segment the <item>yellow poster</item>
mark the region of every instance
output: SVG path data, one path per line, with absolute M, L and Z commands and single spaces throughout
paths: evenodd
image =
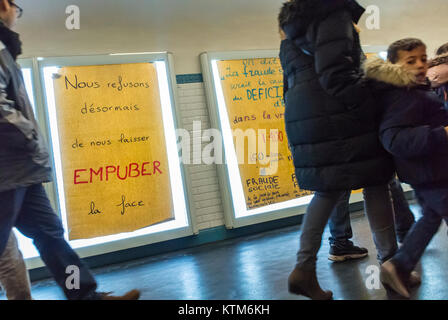
M 260 59 L 226 60 L 217 62 L 220 79 L 230 124 L 234 137 L 234 144 L 238 159 L 239 169 L 246 201 L 247 209 L 252 209 L 286 201 L 305 196 L 312 193 L 300 189 L 295 178 L 295 173 L 291 155 L 288 145 L 284 121 L 285 106 L 283 100 L 283 77 L 281 65 L 278 58 L 264 58 Z M 241 144 L 244 138 L 245 143 Z
M 174 216 L 160 96 L 155 65 L 151 63 L 133 64 L 61 67 L 53 78 L 63 178 L 66 211 L 70 240 L 90 238 L 134 231 L 155 224 L 172 219 Z
M 365 53 L 366 58 L 368 59 L 373 57 L 377 57 L 378 55 L 378 53 Z

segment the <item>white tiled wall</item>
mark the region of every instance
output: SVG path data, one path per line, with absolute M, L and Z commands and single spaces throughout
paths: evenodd
M 193 214 L 197 223 L 199 231 L 206 229 L 224 225 L 224 215 L 220 191 L 216 165 L 198 164 L 190 164 L 185 166 L 187 178 L 191 184 L 192 199 L 190 199 Z M 209 115 L 206 102 L 204 83 L 193 83 L 191 84 L 177 84 L 180 110 L 182 120 L 181 127 L 189 131 L 191 137 L 193 138 L 193 121 L 201 121 L 201 130 L 203 131 L 211 128 L 210 123 Z M 203 147 L 210 142 L 202 142 Z M 193 147 L 191 144 L 191 152 L 193 158 Z

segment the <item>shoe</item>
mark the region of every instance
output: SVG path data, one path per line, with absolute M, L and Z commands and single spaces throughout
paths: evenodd
M 297 265 L 290 275 L 288 279 L 288 288 L 289 292 L 294 294 L 301 295 L 305 296 L 314 300 L 331 300 L 334 294 L 330 291 L 326 291 L 322 290 L 318 283 L 315 270 L 311 271 L 302 270 Z
M 409 299 L 410 295 L 403 280 L 401 275 L 400 275 L 398 270 L 394 264 L 389 260 L 381 265 L 380 279 L 383 285 L 387 286 L 402 296 Z
M 97 293 L 96 299 L 99 300 L 138 300 L 140 296 L 140 291 L 134 289 L 121 296 L 112 296 L 111 293 L 113 292 L 97 292 L 96 295 Z
M 358 259 L 366 257 L 368 254 L 368 250 L 365 248 L 355 246 L 352 241 L 346 241 L 344 242 L 337 242 L 330 245 L 329 255 L 328 259 L 335 262 L 342 262 L 348 260 Z

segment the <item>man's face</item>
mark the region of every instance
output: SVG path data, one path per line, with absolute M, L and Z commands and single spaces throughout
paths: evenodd
M 11 29 L 15 26 L 18 16 L 18 9 L 13 5 L 10 2 L 14 3 L 14 0 L 9 1 L 7 0 L 0 0 L 2 3 L 3 10 L 2 17 L 3 21 L 7 27 Z
M 411 51 L 407 51 L 401 50 L 398 51 L 398 59 L 397 63 L 403 66 L 407 70 L 411 72 L 415 75 L 418 82 L 423 84 L 426 80 L 426 76 L 428 69 L 427 55 L 425 46 L 419 46 Z

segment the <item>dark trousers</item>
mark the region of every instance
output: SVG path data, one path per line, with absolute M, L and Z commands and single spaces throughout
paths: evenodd
M 422 209 L 422 217 L 416 222 L 407 235 L 401 248 L 397 251 L 396 255 L 392 258 L 393 263 L 397 266 L 399 270 L 408 275 L 414 269 L 432 238 L 437 232 L 443 219 L 448 223 L 448 187 L 425 189 L 414 188 L 415 192 Z
M 60 219 L 55 213 L 51 205 L 42 184 L 37 184 L 29 187 L 17 189 L 0 193 L 0 257 L 5 249 L 9 235 L 13 227 L 15 227 L 26 236 L 32 239 L 34 244 L 38 250 L 42 259 L 50 271 L 57 283 L 63 290 L 68 299 L 87 299 L 94 296 L 97 286 L 96 282 L 89 270 L 74 251 L 65 240 L 63 227 Z M 79 289 L 68 289 L 66 285 L 67 277 L 73 275 L 73 272 L 66 273 L 67 266 L 75 266 L 79 268 Z
M 349 206 L 349 200 L 351 193 L 350 191 L 346 191 L 341 196 L 331 214 L 329 222 L 330 236 L 329 240 L 330 244 L 343 244 L 353 237 L 350 219 Z M 393 179 L 389 186 L 390 192 L 392 197 L 392 201 L 394 212 L 395 229 L 398 239 L 402 240 L 414 223 L 415 219 L 413 214 L 409 207 L 408 203 L 405 197 L 404 192 L 398 179 Z
M 315 270 L 316 265 L 317 255 L 321 245 L 322 235 L 332 212 L 338 202 L 346 191 L 335 191 L 333 192 L 316 192 L 311 202 L 308 206 L 301 228 L 302 232 L 300 238 L 300 247 L 297 256 L 297 266 L 305 270 Z M 367 187 L 363 190 L 366 212 L 373 238 L 378 254 L 378 260 L 382 263 L 389 259 L 396 253 L 397 245 L 393 217 L 393 210 L 388 185 Z

